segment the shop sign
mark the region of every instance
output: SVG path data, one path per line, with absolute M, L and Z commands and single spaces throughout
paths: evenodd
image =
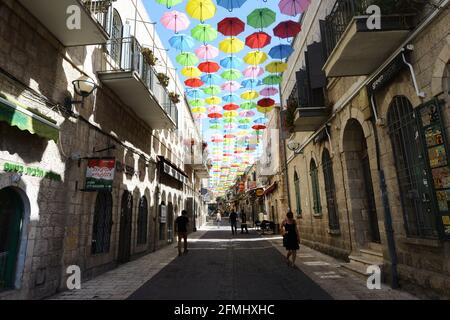
M 262 188 L 258 188 L 256 191 L 256 196 L 261 197 L 264 195 L 264 189 Z
M 166 223 L 167 221 L 167 207 L 168 206 L 164 205 L 159 206 L 161 207 L 160 212 L 160 223 Z
M 62 179 L 60 175 L 52 171 L 48 171 L 40 168 L 34 167 L 29 167 L 21 165 L 5 162 L 3 168 L 4 172 L 13 172 L 21 174 L 28 176 L 43 178 L 60 182 Z
M 90 158 L 88 162 L 86 173 L 86 177 L 85 190 L 91 191 L 104 190 L 112 190 L 113 183 L 116 163 L 114 158 Z

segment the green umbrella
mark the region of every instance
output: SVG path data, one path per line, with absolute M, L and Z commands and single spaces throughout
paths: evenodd
M 220 87 L 216 85 L 210 85 L 212 86 L 205 87 L 203 90 L 205 94 L 213 95 L 217 95 L 218 94 L 222 91 Z
M 246 102 L 240 105 L 240 106 L 242 110 L 249 110 L 253 109 L 257 107 L 257 104 L 254 102 Z
M 243 118 L 239 120 L 239 124 L 247 124 L 251 123 L 251 119 L 249 118 Z
M 233 118 L 224 118 L 223 122 L 229 124 L 233 124 L 237 122 L 237 120 Z
M 191 52 L 183 52 L 176 57 L 176 61 L 180 64 L 184 66 L 192 66 L 196 65 L 199 61 L 199 60 L 195 54 Z
M 203 107 L 205 105 L 205 101 L 202 99 L 192 99 L 194 100 L 190 100 L 189 103 L 191 107 Z
M 204 43 L 213 41 L 218 37 L 218 33 L 217 30 L 210 25 L 208 24 L 199 24 L 191 30 L 191 34 L 193 38 L 199 41 Z
M 276 13 L 273 11 L 267 8 L 261 8 L 253 11 L 247 18 L 247 24 L 255 28 L 261 29 L 269 26 L 275 22 L 276 18 Z
M 270 75 L 266 77 L 261 81 L 265 84 L 268 85 L 277 85 L 281 83 L 282 79 L 282 77 L 277 75 Z
M 156 0 L 157 3 L 164 5 L 169 9 L 174 6 L 182 2 L 182 0 Z
M 223 128 L 223 126 L 219 124 L 214 124 L 209 127 L 209 128 L 214 130 L 218 130 Z
M 235 69 L 229 69 L 221 74 L 221 77 L 227 80 L 232 81 L 236 80 L 242 77 L 242 73 L 239 70 Z

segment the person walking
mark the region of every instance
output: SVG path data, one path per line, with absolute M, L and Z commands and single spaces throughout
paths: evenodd
M 233 235 L 237 234 L 237 212 L 236 214 L 235 210 L 232 210 L 229 217 L 231 226 L 232 232 Z
M 295 222 L 293 214 L 290 210 L 286 215 L 286 219 L 282 223 L 283 246 L 287 249 L 287 262 L 288 266 L 296 267 L 295 263 L 297 251 L 299 248 L 300 239 L 299 234 L 297 227 L 296 220 Z M 290 261 L 290 257 L 292 257 L 292 262 Z
M 248 232 L 247 221 L 247 217 L 245 211 L 242 211 L 241 216 L 241 234 L 245 233 L 244 232 L 244 227 L 246 231 L 246 234 L 250 233 Z
M 184 254 L 188 254 L 187 243 L 187 227 L 189 223 L 189 219 L 187 216 L 187 211 L 183 209 L 182 214 L 182 215 L 178 217 L 175 221 L 175 228 L 178 235 L 178 255 L 180 256 L 182 255 L 181 248 L 181 242 L 183 238 L 184 240 Z
M 221 220 L 221 215 L 220 210 L 218 210 L 216 216 L 217 227 L 220 228 Z

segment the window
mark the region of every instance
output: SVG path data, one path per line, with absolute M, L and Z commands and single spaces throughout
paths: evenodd
M 110 246 L 110 239 L 112 224 L 112 197 L 111 192 L 106 191 L 102 191 L 97 194 L 95 207 L 93 229 L 91 249 L 92 254 L 105 253 L 109 252 Z
M 294 177 L 294 182 L 296 201 L 296 213 L 299 217 L 300 216 L 302 212 L 301 206 L 301 202 L 300 185 L 300 180 L 296 171 L 295 170 Z
M 137 225 L 137 244 L 143 244 L 147 243 L 147 235 L 148 213 L 148 205 L 146 197 L 145 196 L 140 199 L 139 204 L 138 214 Z
M 340 226 L 339 225 L 339 218 L 337 214 L 336 207 L 336 197 L 335 192 L 336 194 L 334 179 L 332 160 L 330 156 L 329 151 L 325 149 L 322 156 L 322 165 L 324 177 L 327 205 L 329 220 L 329 226 L 330 230 L 339 230 Z
M 121 60 L 122 40 L 122 34 L 123 24 L 120 16 L 117 10 L 114 9 L 113 12 L 112 22 L 111 29 L 111 34 L 112 44 L 110 50 L 110 54 L 114 61 L 118 64 L 120 64 Z
M 310 174 L 312 187 L 313 199 L 313 209 L 315 214 L 320 214 L 322 213 L 322 209 L 320 199 L 319 181 L 318 178 L 318 170 L 316 164 L 314 160 L 311 160 L 310 167 Z

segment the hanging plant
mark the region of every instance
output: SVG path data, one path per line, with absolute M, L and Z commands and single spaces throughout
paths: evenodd
M 298 106 L 297 101 L 294 99 L 288 101 L 285 124 L 286 128 L 290 133 L 294 132 L 295 126 L 294 122 L 295 118 L 296 111 Z
M 170 92 L 169 95 L 169 97 L 172 103 L 177 104 L 180 102 L 180 95 L 174 92 Z
M 158 60 L 154 55 L 153 51 L 148 48 L 143 48 L 141 51 L 142 54 L 145 60 L 149 65 L 154 66 L 156 65 L 156 63 Z
M 160 84 L 164 87 L 167 87 L 169 85 L 169 81 L 170 79 L 166 74 L 162 73 L 158 73 L 157 76 L 158 79 Z

